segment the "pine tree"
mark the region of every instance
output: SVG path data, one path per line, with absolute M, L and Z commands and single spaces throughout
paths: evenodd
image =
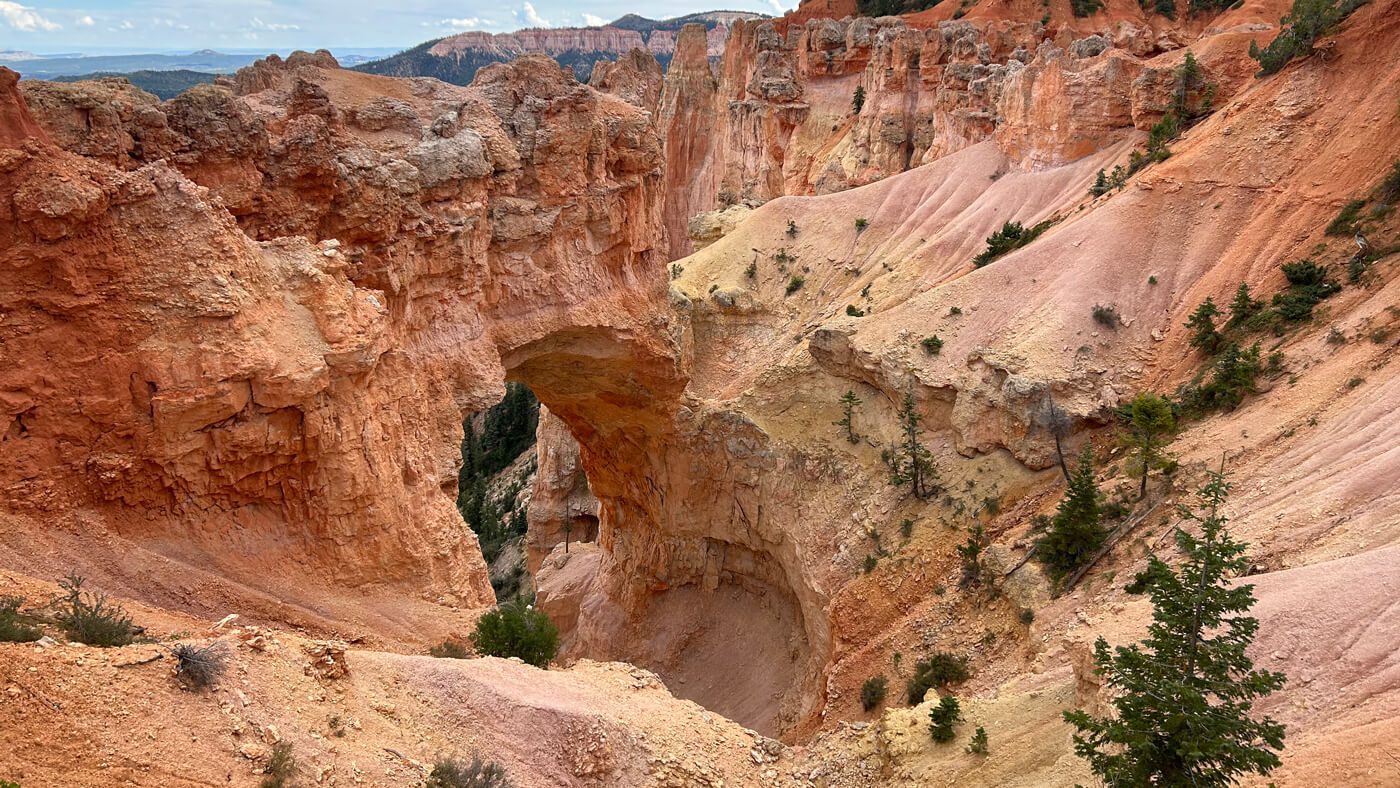
M 1091 448 L 1086 445 L 1073 472 L 1064 497 L 1061 501 L 1046 533 L 1038 542 L 1035 554 L 1037 559 L 1046 566 L 1053 579 L 1059 581 L 1087 562 L 1102 545 L 1107 535 L 1101 524 L 1100 496 L 1097 488 Z
M 984 727 L 978 725 L 966 748 L 966 753 L 985 755 L 988 753 L 988 738 Z
M 864 87 L 858 84 L 852 99 L 852 114 L 859 114 L 861 111 L 865 102 L 866 94 Z
M 1223 343 L 1224 338 L 1216 327 L 1214 318 L 1220 315 L 1220 310 L 1214 303 L 1212 298 L 1208 298 L 1193 311 L 1185 326 L 1194 332 L 1190 341 L 1191 346 L 1198 348 L 1209 354 L 1215 353 Z
M 832 423 L 845 429 L 847 440 L 854 445 L 859 442 L 859 437 L 854 430 L 853 421 L 854 408 L 861 404 L 862 400 L 849 389 L 839 400 L 843 414 L 842 418 Z
M 1171 403 L 1161 396 L 1148 392 L 1142 392 L 1122 408 L 1119 415 L 1123 422 L 1123 428 L 1118 435 L 1119 443 L 1135 453 L 1129 464 L 1129 471 L 1140 478 L 1139 499 L 1146 496 L 1148 476 L 1152 470 L 1162 470 L 1170 467 L 1172 459 L 1164 450 L 1166 439 L 1176 429 L 1176 419 Z
M 1281 763 L 1277 754 L 1284 746 L 1285 727 L 1268 717 L 1257 720 L 1249 716 L 1255 700 L 1283 687 L 1284 674 L 1256 669 L 1245 652 L 1257 633 L 1258 620 L 1244 615 L 1254 604 L 1253 585 L 1230 586 L 1229 578 L 1246 570 L 1245 545 L 1234 541 L 1225 529 L 1227 519 L 1221 510 L 1230 489 L 1223 473 L 1213 473 L 1199 492 L 1200 511 L 1180 507 L 1182 518 L 1201 527 L 1197 537 L 1178 527 L 1174 536 L 1186 559 L 1178 573 L 1154 555 L 1129 590 L 1149 593 L 1154 610 L 1148 636 L 1142 643 L 1111 649 L 1103 638 L 1097 640 L 1094 657 L 1097 669 L 1115 693 L 1115 717 L 1094 718 L 1082 711 L 1065 712 L 1065 719 L 1076 728 L 1075 750 L 1108 786 L 1232 786 L 1240 774 L 1267 774 Z
M 922 429 L 920 425 L 922 419 L 911 391 L 906 393 L 899 414 L 902 437 L 901 444 L 886 453 L 886 459 L 891 468 L 891 483 L 897 485 L 909 483 L 915 496 L 922 499 L 931 496 L 937 489 L 938 472 L 931 453 L 921 442 Z
M 1262 301 L 1252 298 L 1247 284 L 1242 282 L 1239 286 L 1230 305 L 1230 317 L 1227 323 L 1227 328 L 1236 328 L 1242 326 L 1263 309 L 1264 305 Z
M 931 737 L 935 743 L 945 743 L 951 741 L 955 737 L 954 725 L 963 720 L 958 700 L 952 696 L 944 696 L 940 698 L 939 704 L 930 711 L 930 722 L 929 729 Z
M 962 572 L 959 583 L 960 588 L 978 587 L 981 583 L 984 567 L 981 557 L 986 541 L 984 526 L 978 522 L 972 529 L 968 540 L 956 548 L 961 560 Z
M 1097 173 L 1095 180 L 1090 189 L 1091 195 L 1096 196 L 1100 196 L 1106 193 L 1110 190 L 1111 186 L 1104 169 L 1100 169 Z

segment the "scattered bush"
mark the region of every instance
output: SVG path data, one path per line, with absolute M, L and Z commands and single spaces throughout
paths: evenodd
M 19 611 L 25 600 L 21 597 L 16 596 L 0 597 L 0 642 L 31 642 L 39 639 L 42 635 L 42 631 L 37 627 L 32 625 Z
M 1354 200 L 1347 203 L 1341 210 L 1338 215 L 1326 228 L 1325 235 L 1340 236 L 1353 235 L 1358 229 L 1357 224 L 1360 218 L 1360 213 L 1366 204 L 1366 200 Z
M 941 743 L 952 741 L 955 735 L 954 726 L 963 719 L 961 714 L 958 700 L 952 696 L 945 696 L 940 699 L 939 704 L 930 711 L 930 719 L 929 732 L 934 742 Z
M 788 220 L 787 225 L 786 233 L 789 238 L 795 238 L 798 233 L 798 228 L 793 220 Z
M 424 785 L 425 788 L 511 788 L 511 784 L 503 768 L 492 761 L 486 761 L 475 755 L 466 763 L 453 759 L 438 759 Z
M 558 630 L 548 616 L 530 606 L 517 602 L 513 602 L 500 606 L 485 614 L 478 620 L 472 640 L 477 652 L 485 656 L 516 657 L 529 664 L 545 668 L 558 652 Z
M 1335 345 L 1342 345 L 1346 343 L 1346 336 L 1341 330 L 1335 327 L 1332 327 L 1327 334 L 1325 338 L 1328 344 Z
M 1230 342 L 1210 370 L 1210 379 L 1206 382 L 1200 382 L 1185 386 L 1180 390 L 1179 397 L 1182 409 L 1189 415 L 1196 416 L 1216 410 L 1233 410 L 1241 404 L 1245 395 L 1254 391 L 1255 380 L 1262 369 L 1259 344 L 1255 343 L 1249 350 L 1242 350 L 1236 342 Z
M 799 274 L 793 274 L 790 278 L 785 289 L 785 294 L 790 295 L 800 289 L 805 283 L 805 278 Z
M 847 316 L 857 317 L 861 317 L 865 316 L 865 311 L 853 305 L 848 304 L 845 311 Z
M 853 94 L 851 106 L 852 114 L 859 114 L 862 110 L 866 97 L 864 86 L 858 85 Z
M 913 676 L 906 686 L 909 706 L 922 702 L 928 690 L 935 687 L 942 688 L 965 681 L 970 675 L 965 659 L 947 652 L 936 652 L 927 658 L 916 663 Z
M 861 700 L 863 709 L 867 712 L 872 711 L 883 702 L 887 694 L 887 679 L 883 676 L 868 678 L 863 684 L 861 690 Z
M 684 269 L 679 263 L 673 263 L 670 267 L 670 278 L 673 280 L 677 280 L 682 276 Z
M 757 266 L 756 262 L 751 262 L 745 269 L 745 277 L 752 280 L 756 278 L 757 270 Z
M 469 650 L 465 644 L 451 640 L 446 640 L 441 643 L 430 648 L 429 652 L 430 656 L 437 658 L 466 659 L 469 655 Z
M 973 754 L 984 755 L 988 754 L 988 738 L 984 726 L 977 727 L 966 748 L 966 753 Z
M 867 554 L 863 562 L 863 570 L 865 574 L 870 574 L 878 567 L 878 558 L 872 554 Z
M 1175 0 L 1139 0 L 1139 3 L 1142 8 L 1147 9 L 1150 3 L 1154 11 L 1163 16 L 1173 20 L 1176 20 L 1176 13 Z
M 176 661 L 176 676 L 186 687 L 198 689 L 206 688 L 218 682 L 225 672 L 229 656 L 226 644 L 220 640 L 203 647 L 183 643 L 174 647 L 171 652 Z
M 263 769 L 264 777 L 260 784 L 261 788 L 284 788 L 290 784 L 290 780 L 295 776 L 297 765 L 292 752 L 292 745 L 287 742 L 279 742 L 273 745 Z
M 1159 283 L 1156 275 L 1150 275 L 1148 278 L 1148 284 L 1154 286 Z
M 910 518 L 904 518 L 900 523 L 900 528 L 901 536 L 906 540 L 910 539 L 912 536 L 914 520 Z
M 1028 229 L 1018 222 L 1008 221 L 999 229 L 986 239 L 987 248 L 972 260 L 977 268 L 983 267 L 1014 250 L 1026 246 L 1054 225 L 1054 220 L 1046 220 Z
M 1106 305 L 1096 304 L 1093 308 L 1091 313 L 1094 321 L 1111 329 L 1116 330 L 1121 321 L 1121 319 L 1116 309 L 1113 305 Z
M 927 354 L 932 355 L 937 355 L 941 352 L 944 342 L 938 335 L 932 335 L 921 340 L 920 345 Z
M 1340 285 L 1330 279 L 1326 265 L 1321 267 L 1308 258 L 1292 263 L 1283 264 L 1282 270 L 1290 286 L 1286 291 L 1276 294 L 1273 298 L 1273 305 L 1280 316 L 1289 321 L 1300 322 L 1310 320 L 1315 306 L 1341 289 Z
M 951 306 L 948 315 L 953 316 L 957 316 L 962 314 L 961 308 L 957 306 Z
M 859 233 L 868 227 L 868 221 L 864 218 L 856 218 L 854 221 L 855 230 Z
M 121 606 L 110 604 L 104 592 L 91 593 L 81 589 L 85 579 L 73 572 L 58 584 L 66 593 L 61 608 L 56 617 L 70 640 L 100 647 L 112 647 L 128 645 L 134 641 L 140 630 Z
M 1400 158 L 1394 162 L 1390 171 L 1378 186 L 1374 193 L 1375 199 L 1384 204 L 1392 205 L 1400 201 Z
M 1034 622 L 1035 618 L 1035 611 L 1029 608 L 1025 608 L 1020 611 L 1018 618 L 1021 623 L 1028 626 Z
M 1282 18 L 1278 35 L 1263 50 L 1252 40 L 1248 54 L 1259 63 L 1261 68 L 1256 76 L 1261 77 L 1275 73 L 1296 57 L 1310 54 L 1315 42 L 1368 0 L 1294 0 L 1290 13 Z
M 1092 15 L 1104 7 L 1101 0 L 1071 0 L 1071 9 L 1074 16 L 1079 17 L 1087 17 Z
M 1364 378 L 1357 376 L 1349 379 L 1346 384 L 1348 389 L 1353 389 L 1365 382 Z

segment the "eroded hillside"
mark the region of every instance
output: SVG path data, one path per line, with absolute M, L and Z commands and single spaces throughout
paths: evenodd
M 1396 462 L 1397 219 L 1377 190 L 1400 153 L 1400 5 L 1376 0 L 1351 16 L 1319 54 L 1258 80 L 1248 44 L 1273 39 L 1277 2 L 1174 22 L 1123 3 L 1088 18 L 1035 8 L 937 8 L 904 18 L 830 20 L 815 3 L 778 22 L 736 23 L 716 71 L 705 61 L 703 28 L 683 30 L 665 84 L 641 53 L 579 84 L 538 56 L 485 70 L 469 88 L 343 72 L 324 54 L 270 60 L 165 103 L 115 83 L 3 85 L 0 337 L 5 415 L 0 591 L 41 598 L 74 567 L 138 607 L 161 639 L 189 631 L 234 642 L 239 679 L 204 696 L 183 693 L 139 645 L 92 655 L 72 646 L 6 646 L 5 761 L 25 785 L 62 784 L 61 758 L 35 754 L 64 716 L 96 717 L 77 691 L 104 670 L 135 694 L 177 697 L 213 770 L 155 767 L 180 730 L 144 720 L 153 749 L 127 750 L 117 726 L 84 727 L 123 771 L 88 770 L 84 783 L 253 781 L 271 743 L 294 740 L 320 783 L 415 784 L 438 751 L 491 753 L 521 785 L 1066 785 L 1090 779 L 1059 711 L 1103 704 L 1087 644 L 1138 639 L 1149 609 L 1122 587 L 1167 540 L 1176 503 L 1224 458 L 1234 480 L 1233 529 L 1251 545 L 1262 630 L 1255 659 L 1292 679 L 1264 708 L 1290 727 L 1279 784 L 1387 784 L 1396 773 L 1381 746 L 1400 725 L 1392 624 L 1400 477 Z M 454 509 L 464 414 L 499 400 L 505 379 L 527 383 L 543 404 L 526 557 L 543 608 L 564 633 L 563 660 L 620 660 L 655 672 L 587 662 L 560 672 L 486 660 L 458 664 L 400 655 L 463 633 L 493 598 L 475 540 Z M 1265 301 L 1289 288 L 1280 266 L 1310 257 L 1342 285 L 1304 319 L 1245 336 L 1273 359 L 1236 408 L 1190 418 L 1170 445 L 1179 467 L 1140 503 L 1112 431 L 1116 408 L 1141 390 L 1172 393 L 1210 367 L 1182 325 L 1207 297 L 1226 305 L 1241 283 Z M 1046 409 L 1063 411 L 1069 451 L 1093 445 L 1104 464 L 1099 487 L 1123 505 L 1116 545 L 1060 597 L 1028 554 L 1035 515 L 1051 512 L 1064 489 Z M 964 715 L 992 740 L 987 758 L 928 741 L 930 699 L 902 708 L 912 663 L 937 649 L 968 658 Z M 909 395 L 940 473 L 926 500 L 891 482 L 886 460 Z M 301 641 L 329 636 L 365 643 L 345 657 L 351 672 L 303 685 Z M 1197 117 L 1155 158 L 1109 189 L 1094 183 L 1158 143 L 1148 135 L 1182 101 Z M 991 582 L 962 589 L 956 548 L 981 526 Z M 1039 235 L 978 268 L 987 238 L 1014 220 Z M 1326 231 L 1344 205 L 1361 198 L 1365 241 Z M 249 627 L 302 628 L 280 651 L 252 647 Z M 884 674 L 892 691 L 882 708 L 862 710 L 861 684 Z M 343 740 L 325 729 L 325 712 L 365 721 Z M 207 624 L 236 611 L 246 627 L 205 634 Z M 1188 47 L 1202 83 L 1177 89 Z M 673 261 L 692 225 L 707 246 Z M 850 390 L 859 401 L 845 429 L 839 399 Z M 288 687 L 309 690 L 314 706 L 293 705 Z M 691 216 L 732 202 L 727 218 Z

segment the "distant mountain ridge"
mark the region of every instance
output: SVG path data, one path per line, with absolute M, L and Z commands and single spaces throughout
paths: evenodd
M 674 52 L 676 33 L 687 24 L 700 23 L 708 29 L 708 55 L 714 59 L 722 53 L 729 26 L 736 20 L 765 19 L 765 14 L 722 10 L 697 13 L 658 21 L 630 13 L 604 26 L 567 28 L 534 28 L 499 34 L 482 31 L 469 31 L 425 42 L 393 56 L 353 67 L 362 72 L 399 77 L 426 76 L 461 85 L 470 84 L 478 69 L 494 63 L 505 62 L 527 52 L 542 52 L 571 68 L 579 79 L 586 80 L 598 60 L 613 60 L 635 48 L 649 50 L 665 68 Z

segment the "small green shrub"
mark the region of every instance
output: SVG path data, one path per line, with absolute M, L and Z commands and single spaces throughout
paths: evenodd
M 468 658 L 469 654 L 469 650 L 465 644 L 451 640 L 446 640 L 430 648 L 429 652 L 430 656 L 437 658 L 464 659 Z
M 284 788 L 289 785 L 297 770 L 297 765 L 292 752 L 292 745 L 287 742 L 279 742 L 274 744 L 263 767 L 264 777 L 260 784 L 261 788 Z
M 1113 305 L 1108 305 L 1096 304 L 1093 308 L 1091 313 L 1094 321 L 1106 327 L 1116 330 L 1121 321 L 1121 318 Z
M 789 238 L 795 238 L 798 233 L 798 228 L 793 220 L 788 220 L 787 225 L 786 233 Z
M 928 690 L 935 687 L 942 688 L 965 681 L 970 675 L 965 659 L 947 652 L 936 652 L 927 658 L 916 663 L 913 676 L 906 686 L 909 705 L 916 705 L 923 700 Z
M 867 679 L 863 684 L 861 690 L 861 700 L 863 709 L 867 712 L 872 711 L 883 702 L 887 694 L 887 680 L 883 675 Z
M 1023 608 L 1019 614 L 1019 621 L 1023 624 L 1028 626 L 1034 622 L 1035 618 L 1035 611 L 1029 608 Z
M 1189 415 L 1201 415 L 1213 411 L 1232 411 L 1241 404 L 1245 396 L 1255 390 L 1255 381 L 1262 370 L 1261 351 L 1258 342 L 1248 349 L 1241 349 L 1238 343 L 1231 342 L 1225 348 L 1209 371 L 1209 380 L 1183 387 L 1179 395 L 1182 410 Z
M 670 277 L 672 280 L 676 280 L 680 278 L 684 272 L 684 268 L 676 262 L 670 265 Z
M 756 278 L 757 270 L 757 266 L 756 262 L 751 262 L 745 269 L 745 277 L 752 280 Z
M 1366 200 L 1354 200 L 1347 203 L 1341 210 L 1338 215 L 1326 228 L 1325 234 L 1332 236 L 1342 236 L 1354 234 L 1357 230 L 1357 223 L 1360 218 L 1360 214 L 1366 203 Z
M 870 574 L 878 567 L 878 557 L 872 554 L 868 554 L 864 559 L 863 564 L 863 570 L 865 574 Z
M 1030 228 L 1026 228 L 1018 222 L 1008 221 L 999 229 L 986 239 L 987 248 L 972 260 L 977 268 L 983 267 L 1014 250 L 1028 245 L 1055 224 L 1054 219 L 1041 222 Z
M 900 524 L 900 532 L 902 537 L 906 540 L 910 539 L 912 536 L 914 520 L 910 518 L 904 518 Z
M 853 94 L 851 106 L 852 114 L 859 114 L 861 111 L 865 102 L 866 94 L 864 87 L 858 84 Z
M 988 754 L 988 738 L 984 727 L 978 725 L 966 748 L 966 753 L 973 754 L 984 755 Z
M 868 221 L 864 218 L 856 218 L 854 221 L 854 225 L 855 229 L 858 233 L 864 230 L 868 227 Z
M 785 291 L 786 295 L 790 295 L 803 287 L 805 283 L 805 278 L 799 274 L 793 274 L 790 278 L 786 286 Z
M 91 593 L 81 589 L 85 579 L 73 572 L 58 584 L 67 593 L 56 617 L 70 640 L 100 647 L 112 647 L 128 645 L 134 641 L 140 630 L 121 606 L 110 604 L 104 592 Z
M 954 726 L 963 719 L 958 700 L 952 696 L 945 696 L 940 699 L 939 704 L 930 711 L 930 719 L 929 732 L 934 742 L 941 743 L 952 741 L 955 735 Z
M 545 668 L 558 652 L 558 631 L 552 621 L 543 612 L 518 602 L 512 602 L 498 607 L 482 616 L 478 621 L 471 639 L 476 650 L 480 655 L 502 657 L 516 657 L 529 664 Z
M 1392 164 L 1392 168 L 1373 193 L 1376 200 L 1384 204 L 1393 205 L 1400 201 L 1400 158 Z
M 861 317 L 865 316 L 865 311 L 853 305 L 848 304 L 845 311 L 847 316 L 857 317 Z
M 1341 286 L 1331 279 L 1326 266 L 1319 266 L 1308 258 L 1292 263 L 1284 264 L 1281 268 L 1289 284 L 1288 289 L 1273 296 L 1272 305 L 1279 316 L 1286 320 L 1294 322 L 1305 322 L 1312 318 L 1314 307 L 1323 300 L 1340 291 Z
M 940 337 L 934 335 L 925 338 L 921 340 L 920 345 L 927 354 L 932 355 L 937 355 L 941 352 L 944 342 Z
M 43 632 L 18 611 L 25 601 L 21 596 L 0 597 L 0 642 L 30 642 L 38 640 Z
M 960 316 L 963 312 L 961 308 L 957 306 L 951 306 L 948 315 L 953 316 Z
M 511 784 L 503 768 L 494 762 L 484 760 L 475 754 L 468 763 L 452 759 L 437 759 L 423 788 L 511 788 Z
M 1103 9 L 1103 4 L 1101 0 L 1071 0 L 1071 8 L 1072 12 L 1075 17 L 1088 17 Z

